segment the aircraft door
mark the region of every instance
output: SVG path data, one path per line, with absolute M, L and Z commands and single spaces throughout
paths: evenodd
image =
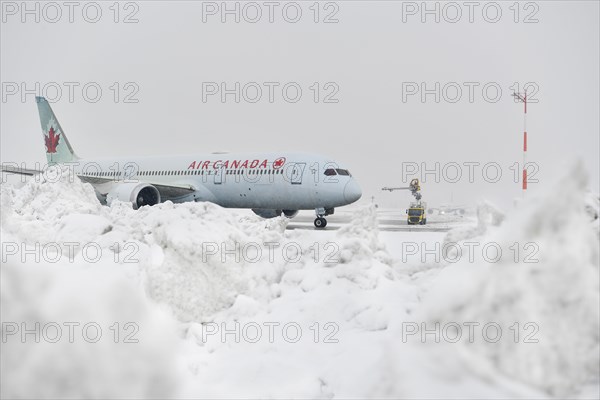
M 225 168 L 223 167 L 219 167 L 215 172 L 214 183 L 216 184 L 220 184 L 223 183 L 225 171 L 224 173 Z
M 291 175 L 291 179 L 290 179 L 292 184 L 302 184 L 302 177 L 305 169 L 306 163 L 297 163 L 293 164 Z

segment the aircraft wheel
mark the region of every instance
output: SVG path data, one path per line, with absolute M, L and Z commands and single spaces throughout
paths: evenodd
M 314 224 L 316 228 L 325 228 L 327 224 L 326 218 L 318 217 L 314 220 Z

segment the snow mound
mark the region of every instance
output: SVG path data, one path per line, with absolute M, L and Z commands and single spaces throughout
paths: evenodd
M 489 202 L 483 202 L 478 205 L 476 210 L 477 222 L 476 226 L 463 226 L 450 230 L 446 235 L 444 239 L 444 244 L 449 243 L 455 243 L 477 237 L 484 235 L 489 229 L 500 225 L 506 216 L 497 208 Z
M 574 395 L 583 385 L 598 385 L 600 340 L 599 308 L 600 300 L 599 252 L 598 235 L 590 224 L 584 205 L 583 192 L 587 182 L 587 176 L 581 165 L 577 165 L 546 194 L 526 199 L 502 224 L 479 239 L 480 250 L 486 243 L 501 249 L 502 257 L 476 252 L 474 261 L 464 257 L 457 263 L 442 270 L 424 302 L 420 315 L 429 322 L 452 323 L 478 322 L 480 327 L 488 323 L 498 324 L 503 332 L 501 339 L 494 343 L 496 327 L 490 331 L 491 339 L 482 340 L 480 336 L 470 343 L 463 334 L 462 343 L 485 360 L 490 366 L 515 379 L 541 389 L 553 396 Z
M 460 243 L 468 241 L 480 243 L 472 262 L 464 253 L 459 262 L 436 264 L 437 269 L 417 275 L 390 255 L 380 238 L 375 207 L 362 207 L 339 230 L 287 229 L 288 218 L 262 219 L 240 211 L 224 209 L 209 203 L 161 204 L 134 210 L 129 203 L 113 202 L 109 208 L 99 205 L 92 188 L 75 177 L 28 183 L 20 188 L 1 185 L 3 263 L 0 268 L 3 334 L 10 341 L 0 352 L 3 397 L 196 398 L 382 397 L 405 398 L 523 398 L 572 395 L 587 384 L 597 388 L 598 354 L 599 251 L 597 222 L 591 224 L 581 192 L 586 183 L 578 166 L 563 183 L 543 197 L 529 199 L 506 219 L 488 203 L 478 208 L 479 224 L 475 230 L 454 231 L 447 239 Z M 503 329 L 501 341 L 481 341 L 481 331 L 472 343 L 466 334 L 456 343 L 404 342 L 405 326 L 424 320 L 430 330 L 435 323 L 495 323 Z M 55 321 L 62 326 L 63 337 L 69 333 L 64 323 L 77 322 L 75 341 L 22 341 L 12 322 L 24 322 L 29 330 L 36 321 L 50 327 L 42 334 L 52 336 Z M 97 344 L 82 339 L 81 327 L 91 321 L 102 327 L 103 337 Z M 480 250 L 484 243 L 495 243 L 504 256 L 495 262 Z M 43 261 L 23 256 L 23 247 L 49 248 Z M 137 343 L 123 342 L 132 329 L 128 323 L 135 323 Z M 511 329 L 517 322 L 519 337 L 516 344 Z M 440 240 L 442 236 L 419 236 L 424 241 Z M 115 344 L 113 326 L 121 334 Z M 389 240 L 388 247 L 402 244 Z
M 277 251 L 272 262 L 254 264 L 242 272 L 249 283 L 244 293 L 238 295 L 230 308 L 217 312 L 203 324 L 189 324 L 188 339 L 195 344 L 201 344 L 190 357 L 192 377 L 188 391 L 202 397 L 242 397 L 246 398 L 273 397 L 301 397 L 310 398 L 340 396 L 368 397 L 378 377 L 373 370 L 382 354 L 378 345 L 394 319 L 405 314 L 404 304 L 413 301 L 413 292 L 384 261 L 389 257 L 379 240 L 374 208 L 367 207 L 357 211 L 349 224 L 341 228 L 326 241 L 315 242 L 314 231 L 289 231 L 281 240 L 282 248 L 292 243 L 303 250 L 298 257 L 284 257 Z M 245 327 L 262 333 L 256 344 L 245 340 Z M 240 325 L 238 341 L 231 332 L 226 341 L 221 334 L 227 329 L 234 333 L 236 324 Z M 218 327 L 218 332 L 206 338 L 207 326 L 212 330 Z M 269 331 L 265 326 L 273 326 L 273 341 L 269 340 Z M 294 338 L 299 331 L 298 342 Z
M 181 321 L 201 321 L 208 314 L 232 306 L 236 296 L 244 290 L 245 282 L 241 279 L 242 271 L 248 264 L 245 258 L 239 256 L 249 243 L 262 246 L 264 242 L 280 241 L 288 220 L 282 217 L 266 221 L 256 217 L 243 216 L 210 203 L 193 203 L 175 204 L 168 202 L 134 211 L 129 203 L 113 202 L 109 208 L 100 204 L 91 185 L 82 182 L 66 168 L 51 167 L 50 171 L 56 173 L 57 179 L 31 179 L 20 189 L 2 184 L 2 232 L 11 237 L 11 242 L 20 248 L 35 246 L 58 248 L 63 258 L 88 259 L 86 250 L 101 253 L 100 261 L 122 265 L 129 268 L 145 286 L 153 299 L 170 307 Z
M 14 265 L 10 263 L 1 265 L 1 289 L 3 340 L 1 361 L 2 379 L 1 398 L 163 398 L 175 396 L 179 381 L 175 356 L 178 342 L 174 319 L 169 314 L 148 300 L 143 290 L 124 277 L 117 267 L 109 265 L 84 266 L 75 264 L 61 267 L 47 263 Z
M 3 231 L 17 235 L 24 231 L 28 234 L 22 238 L 29 240 L 52 241 L 54 236 L 43 236 L 50 231 L 54 232 L 54 229 L 39 229 L 40 222 L 45 223 L 47 228 L 60 222 L 62 218 L 76 214 L 87 215 L 102 214 L 102 208 L 91 185 L 84 183 L 74 175 L 68 167 L 51 166 L 44 174 L 40 174 L 28 180 L 26 184 L 17 189 L 7 185 L 1 185 L 1 220 Z
M 355 212 L 351 221 L 346 225 L 339 229 L 336 236 L 340 243 L 340 262 L 343 263 L 358 258 L 364 258 L 369 259 L 379 252 L 384 251 L 386 247 L 379 241 L 379 232 L 377 219 L 376 206 L 370 205 L 359 209 Z
M 585 196 L 585 209 L 591 221 L 598 226 L 600 213 L 600 196 L 598 193 L 594 194 L 591 192 L 587 192 Z

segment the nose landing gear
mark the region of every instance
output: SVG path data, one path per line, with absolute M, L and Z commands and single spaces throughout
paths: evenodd
M 325 228 L 327 224 L 327 220 L 323 217 L 329 215 L 330 215 L 334 213 L 334 209 L 332 208 L 316 208 L 315 211 L 317 217 L 314 221 L 314 224 L 316 228 Z
M 325 228 L 327 224 L 327 220 L 325 218 L 321 217 L 318 216 L 314 221 L 314 224 L 316 228 Z

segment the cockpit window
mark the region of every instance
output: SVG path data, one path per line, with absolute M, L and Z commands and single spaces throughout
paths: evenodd
M 351 175 L 348 170 L 344 169 L 336 169 L 337 173 L 342 176 L 351 176 Z
M 324 174 L 327 176 L 332 176 L 336 175 L 336 170 L 331 168 L 327 169 L 326 169 Z

